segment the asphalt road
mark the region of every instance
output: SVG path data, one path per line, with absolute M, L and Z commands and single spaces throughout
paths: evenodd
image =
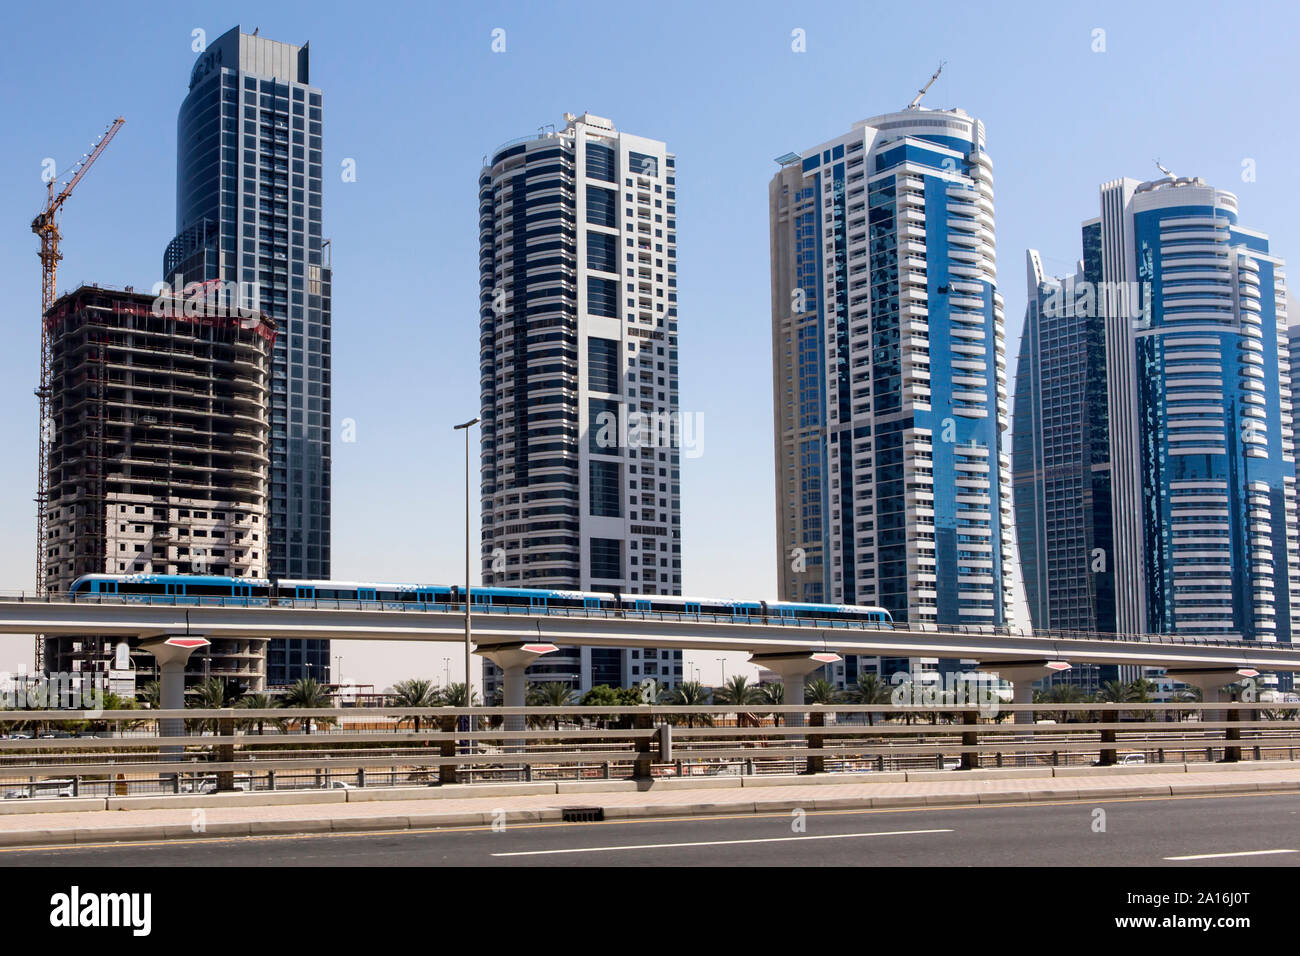
M 499 832 L 483 827 L 433 831 L 401 831 L 367 834 L 195 840 L 58 849 L 3 849 L 0 865 L 73 867 L 122 866 L 547 866 L 991 866 L 1300 866 L 1300 794 L 1271 795 L 1111 801 L 923 810 L 831 811 L 808 813 L 797 830 L 795 813 L 569 824 L 508 824 Z

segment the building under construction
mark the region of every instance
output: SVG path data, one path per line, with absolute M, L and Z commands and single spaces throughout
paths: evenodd
M 263 315 L 218 298 L 162 296 L 84 286 L 59 298 L 43 317 L 51 341 L 49 491 L 46 581 L 49 592 L 61 592 L 83 574 L 203 574 L 256 578 L 266 575 L 267 496 L 269 459 L 268 384 L 276 326 Z M 208 655 L 194 655 L 190 676 L 223 678 L 253 691 L 265 688 L 265 642 L 215 639 Z M 107 671 L 112 642 L 96 637 L 55 637 L 45 641 L 46 668 L 53 671 Z M 139 655 L 138 665 L 151 666 L 149 655 Z

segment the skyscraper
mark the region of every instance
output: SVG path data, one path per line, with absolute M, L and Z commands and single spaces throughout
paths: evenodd
M 1081 292 L 1098 282 L 1096 257 L 1090 252 L 1075 275 L 1063 280 L 1046 276 L 1038 251 L 1027 252 L 1028 301 L 1018 360 L 1013 423 L 1013 479 L 1019 554 L 1034 629 L 1114 632 L 1114 578 L 1111 564 L 1112 534 L 1104 323 L 1095 309 L 1080 308 Z M 1085 243 L 1098 232 L 1096 222 L 1084 227 Z
M 856 123 L 848 133 L 797 154 L 785 154 L 768 190 L 772 240 L 772 305 L 780 592 L 784 599 L 883 605 L 900 622 L 916 626 L 1027 626 L 1014 539 L 1010 461 L 1003 448 L 1007 406 L 1002 299 L 996 291 L 992 175 L 982 123 L 959 110 L 910 109 Z M 852 683 L 856 664 L 848 661 L 842 679 Z
M 566 114 L 564 128 L 506 143 L 486 158 L 479 180 L 482 553 L 482 577 L 485 585 L 680 594 L 680 457 L 683 435 L 678 396 L 675 158 L 661 142 L 617 131 L 607 118 Z M 567 648 L 542 660 L 528 672 L 586 687 L 593 683 L 634 683 L 648 675 L 671 687 L 681 677 L 681 652 L 645 649 L 645 653 Z M 494 687 L 495 668 L 487 662 L 488 692 Z
M 1083 292 L 1098 282 L 1097 222 L 1084 225 L 1085 256 L 1073 276 L 1063 279 L 1047 276 L 1037 250 L 1027 252 L 1028 299 L 1018 358 L 1013 416 L 1013 482 L 1018 549 L 1032 625 L 1036 631 L 1115 631 L 1114 584 L 1104 323 L 1095 309 L 1080 307 Z M 1103 682 L 1121 678 L 1120 668 L 1076 663 L 1070 670 L 1052 676 L 1051 682 L 1072 684 L 1094 694 Z M 1125 668 L 1124 679 L 1137 675 Z
M 1257 641 L 1290 641 L 1300 607 L 1300 566 L 1284 263 L 1270 251 L 1267 235 L 1239 224 L 1237 197 L 1195 178 L 1168 177 L 1148 183 L 1125 178 L 1102 185 L 1098 233 L 1101 282 L 1095 298 L 1105 324 L 1113 505 L 1116 614 L 1119 630 L 1237 637 Z
M 164 281 L 174 286 L 216 280 L 238 285 L 245 302 L 270 316 L 281 330 L 275 346 L 271 378 L 270 577 L 320 579 L 330 577 L 331 319 L 331 272 L 327 241 L 322 240 L 322 93 L 309 82 L 309 49 L 245 34 L 237 26 L 213 42 L 197 57 L 177 123 L 177 233 L 164 254 Z M 268 682 L 276 685 L 307 676 L 328 681 L 330 666 L 328 641 L 276 641 L 269 648 Z

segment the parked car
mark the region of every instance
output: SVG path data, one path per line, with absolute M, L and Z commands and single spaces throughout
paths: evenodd
M 20 789 L 15 789 L 7 791 L 4 796 L 5 799 L 19 799 L 34 798 L 39 799 L 69 797 L 73 796 L 73 783 L 69 780 L 48 780 L 24 786 Z
M 1123 765 L 1145 765 L 1147 761 L 1145 755 L 1141 753 L 1131 753 L 1126 755 L 1118 762 Z
M 332 780 L 321 785 L 321 789 L 338 790 L 347 790 L 356 789 L 355 785 L 339 780 Z
M 217 792 L 217 780 L 213 777 L 208 777 L 193 783 L 182 784 L 181 793 L 213 794 Z M 246 778 L 234 780 L 234 790 L 240 792 L 248 792 L 252 789 L 250 781 Z

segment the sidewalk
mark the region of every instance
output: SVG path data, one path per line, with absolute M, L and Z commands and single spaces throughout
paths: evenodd
M 504 818 L 505 824 L 561 821 L 563 808 L 602 808 L 605 819 L 840 809 L 905 808 L 1240 793 L 1300 792 L 1300 762 L 1272 761 L 1265 763 L 1126 766 L 1105 768 L 1005 769 L 755 777 L 706 777 L 658 780 L 651 784 L 628 781 L 555 782 L 428 787 L 97 798 L 7 802 L 0 807 L 0 847 L 98 844 L 114 842 L 416 829 L 490 825 Z

